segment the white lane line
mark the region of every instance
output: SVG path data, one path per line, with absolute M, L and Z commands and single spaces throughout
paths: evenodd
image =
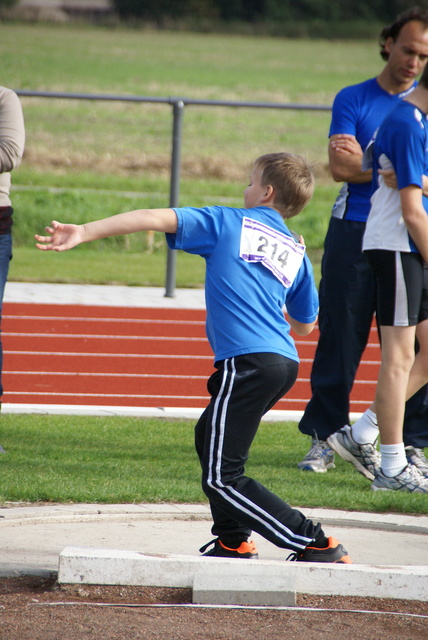
M 90 377 L 99 377 L 140 378 L 173 379 L 191 379 L 206 380 L 209 374 L 203 375 L 172 374 L 132 373 L 84 372 L 43 371 L 39 369 L 36 371 L 16 371 L 4 370 L 3 373 L 9 375 L 27 375 L 50 376 Z M 372 385 L 377 384 L 376 380 L 360 380 L 355 382 L 355 384 Z M 307 378 L 298 378 L 296 383 L 309 383 L 311 379 Z
M 99 353 L 77 352 L 61 352 L 57 351 L 53 352 L 40 350 L 36 351 L 24 350 L 9 350 L 5 349 L 2 354 L 13 355 L 33 355 L 45 357 L 48 355 L 50 358 L 55 357 L 96 357 L 119 358 L 134 358 L 165 359 L 208 360 L 213 361 L 213 355 L 189 355 L 185 354 L 181 355 L 169 354 L 140 354 L 118 353 Z
M 197 321 L 169 319 L 160 319 L 156 318 L 148 319 L 116 318 L 104 317 L 79 317 L 57 316 L 40 316 L 36 315 L 32 316 L 24 315 L 14 315 L 4 314 L 1 318 L 9 320 L 29 320 L 33 321 L 37 320 L 50 321 L 58 321 L 89 322 L 94 322 L 98 323 L 103 322 L 116 322 L 133 324 L 154 324 L 179 325 L 205 326 L 205 321 Z
M 99 373 L 77 372 L 47 371 L 43 371 L 39 370 L 35 371 L 8 371 L 4 370 L 2 374 L 9 375 L 22 375 L 53 376 L 87 377 L 107 377 L 130 378 L 181 379 L 186 380 L 191 379 L 200 380 L 206 380 L 208 375 L 196 375 L 158 374 L 122 373 Z
M 2 332 L 3 337 L 19 337 L 50 338 L 48 339 L 57 338 L 90 339 L 113 340 L 142 340 L 146 341 L 150 340 L 171 341 L 202 342 L 206 343 L 207 341 L 206 337 L 198 337 L 176 336 L 172 337 L 168 336 L 125 336 L 113 334 L 109 335 L 89 334 L 61 333 L 39 333 L 33 332 L 29 333 L 15 332 Z
M 4 395 L 11 396 L 22 396 L 24 395 L 28 397 L 38 396 L 67 397 L 94 397 L 117 398 L 124 398 L 145 399 L 149 398 L 164 399 L 177 399 L 181 400 L 184 398 L 187 400 L 203 400 L 206 402 L 208 396 L 197 396 L 169 395 L 161 394 L 163 395 L 149 394 L 145 395 L 139 394 L 128 394 L 108 393 L 104 394 L 100 393 L 86 393 L 78 392 L 74 393 L 64 392 L 53 392 L 49 391 L 41 392 L 28 392 L 27 389 L 22 391 L 9 391 Z

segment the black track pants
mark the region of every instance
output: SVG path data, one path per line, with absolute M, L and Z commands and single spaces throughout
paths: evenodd
M 195 442 L 202 468 L 202 487 L 209 499 L 214 523 L 211 531 L 217 536 L 251 535 L 252 529 L 278 546 L 295 550 L 303 549 L 316 537 L 323 534 L 320 524 L 315 525 L 299 511 L 293 508 L 258 482 L 244 475 L 244 467 L 248 457 L 248 453 L 262 417 L 293 385 L 297 376 L 298 364 L 294 361 L 277 354 L 269 353 L 260 353 L 234 357 L 217 363 L 218 370 L 212 375 L 208 383 L 208 389 L 212 397 L 209 405 L 200 418 L 195 428 Z

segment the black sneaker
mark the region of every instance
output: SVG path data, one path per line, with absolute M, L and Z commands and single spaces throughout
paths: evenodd
M 203 556 L 210 556 L 232 558 L 258 559 L 258 552 L 253 541 L 247 542 L 243 542 L 236 549 L 230 548 L 224 545 L 219 538 L 218 538 L 211 541 L 199 549 Z M 211 545 L 214 547 L 208 551 L 205 550 Z
M 302 551 L 292 553 L 287 559 L 288 560 L 303 562 L 314 562 L 337 563 L 351 564 L 352 562 L 347 552 L 341 543 L 340 543 L 333 537 L 328 537 L 328 547 L 320 548 L 308 546 Z

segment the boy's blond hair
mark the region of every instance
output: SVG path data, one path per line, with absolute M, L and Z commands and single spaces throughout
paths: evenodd
M 271 185 L 274 190 L 274 205 L 284 218 L 290 218 L 299 214 L 313 196 L 315 180 L 311 164 L 301 156 L 289 153 L 281 152 L 265 154 L 256 159 L 254 165 L 261 170 L 261 186 Z

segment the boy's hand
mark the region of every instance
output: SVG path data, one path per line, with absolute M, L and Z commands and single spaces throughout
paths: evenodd
M 82 225 L 68 224 L 63 224 L 56 221 L 52 221 L 51 226 L 44 228 L 49 235 L 47 236 L 35 235 L 35 239 L 37 240 L 36 247 L 41 250 L 46 251 L 64 251 L 72 248 L 83 242 L 84 232 L 84 228 Z
M 292 230 L 290 230 L 292 236 L 295 241 L 300 244 L 304 246 L 306 246 L 305 243 L 303 236 Z
M 394 169 L 383 170 L 379 169 L 378 173 L 383 176 L 384 180 L 386 186 L 392 189 L 398 189 L 398 186 L 396 176 Z

